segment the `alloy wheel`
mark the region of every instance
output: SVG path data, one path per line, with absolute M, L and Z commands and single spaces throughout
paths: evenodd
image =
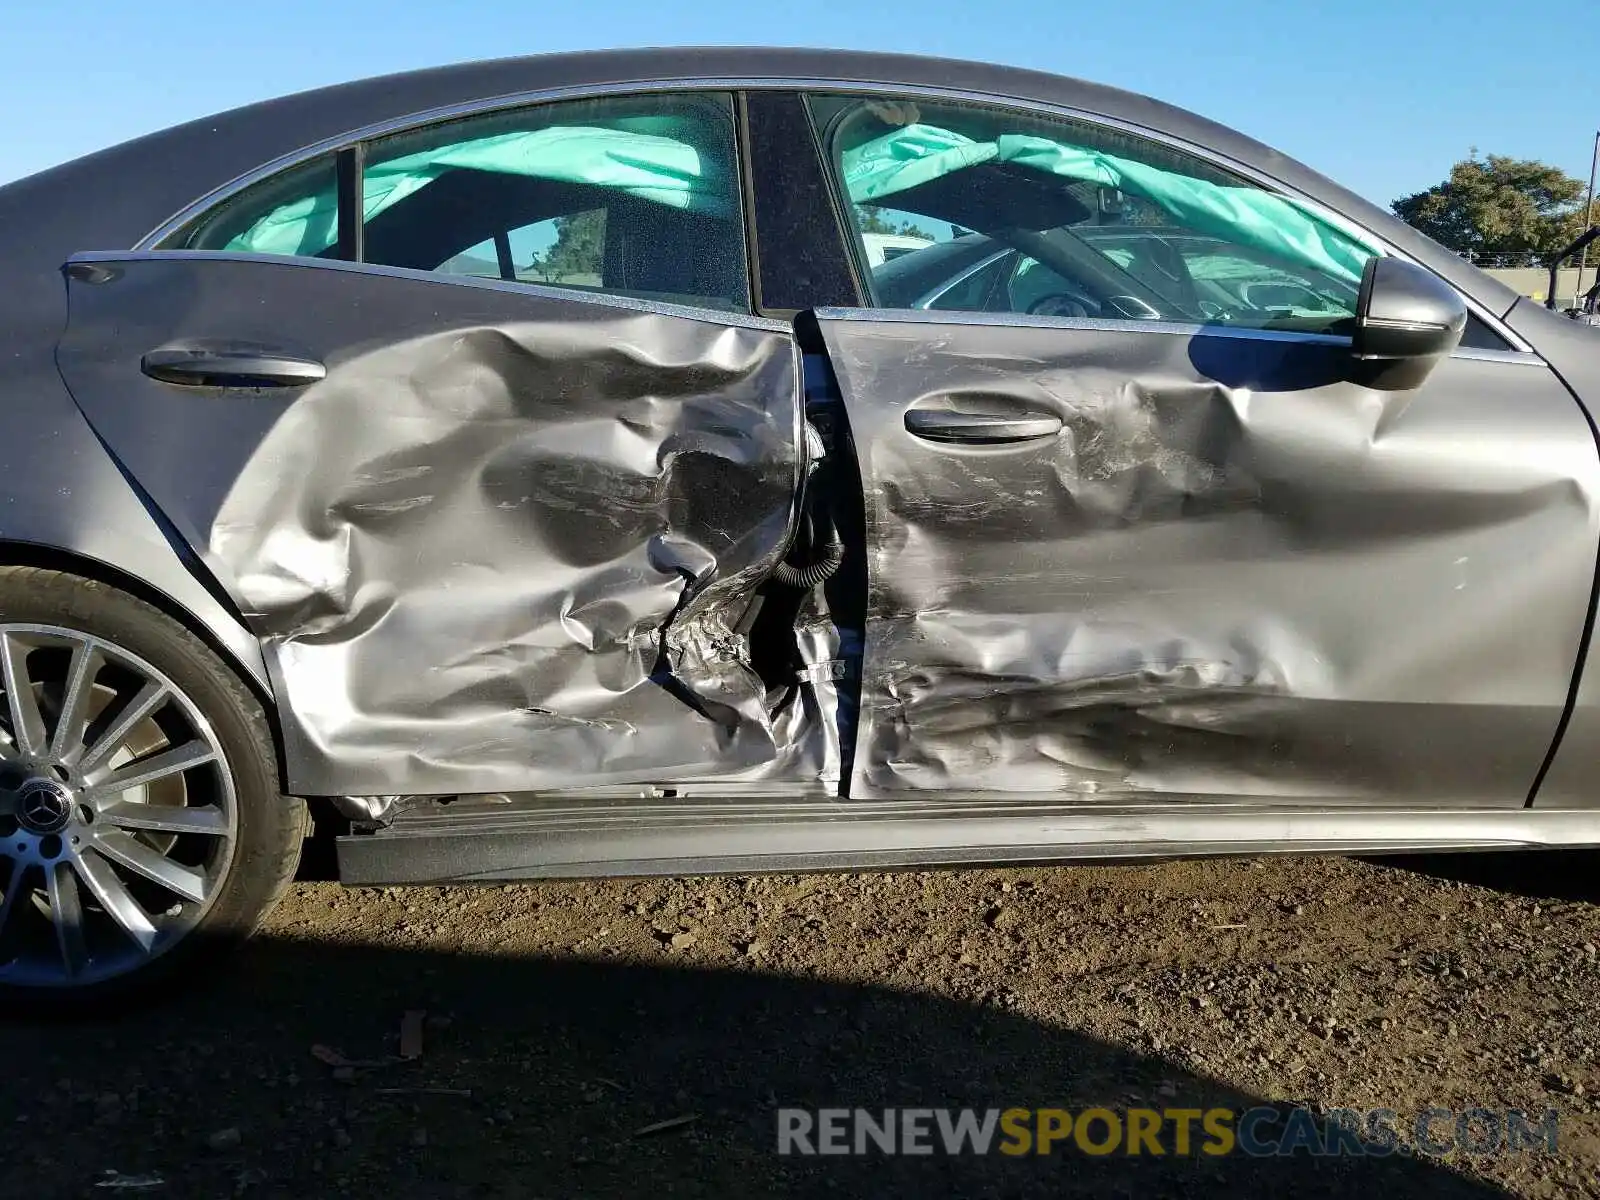
M 220 743 L 197 706 L 173 682 L 143 659 L 101 637 L 49 625 L 0 624 L 0 851 L 0 985 L 71 988 L 126 974 L 165 952 L 190 932 L 209 909 L 231 864 L 239 829 L 234 784 Z

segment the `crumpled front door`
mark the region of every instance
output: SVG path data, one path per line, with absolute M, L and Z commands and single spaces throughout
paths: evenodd
M 1349 343 L 1334 336 L 923 312 L 823 311 L 817 315 L 850 416 L 866 491 L 870 575 L 861 718 L 851 795 L 923 793 L 1079 795 L 1107 802 L 1198 800 L 1522 806 L 1556 735 L 1580 647 L 1596 561 L 1600 464 L 1585 415 L 1544 363 L 1461 354 L 1439 363 L 1419 390 L 1382 392 L 1352 382 Z

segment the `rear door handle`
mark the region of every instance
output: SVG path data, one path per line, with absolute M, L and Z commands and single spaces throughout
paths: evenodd
M 148 376 L 161 381 L 186 386 L 221 387 L 298 387 L 316 382 L 327 376 L 324 364 L 318 361 L 261 351 L 219 351 L 200 349 L 162 348 L 149 351 L 142 357 L 141 370 Z
M 974 444 L 1003 444 L 1051 437 L 1058 433 L 1063 425 L 1060 418 L 1052 415 L 1002 416 L 933 409 L 911 409 L 904 414 L 905 429 L 913 435 L 933 441 Z

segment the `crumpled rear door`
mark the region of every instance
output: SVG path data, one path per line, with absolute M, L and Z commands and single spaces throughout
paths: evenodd
M 753 318 L 346 264 L 178 253 L 84 257 L 68 267 L 71 317 L 58 357 L 67 384 L 110 451 L 214 572 L 262 639 L 278 691 L 292 790 L 313 794 L 459 793 L 556 788 L 756 770 L 781 777 L 799 737 L 794 712 L 772 714 L 735 627 L 754 586 L 783 554 L 791 535 L 804 451 L 798 356 L 787 326 Z

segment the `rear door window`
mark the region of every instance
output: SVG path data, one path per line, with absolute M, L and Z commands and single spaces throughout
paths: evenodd
M 672 94 L 579 101 L 506 111 L 423 128 L 366 144 L 361 192 L 363 261 L 451 275 L 531 282 L 748 312 L 749 297 L 731 97 L 721 94 Z M 331 157 L 258 185 L 182 232 L 172 244 L 197 249 L 331 258 L 339 255 L 338 194 Z

